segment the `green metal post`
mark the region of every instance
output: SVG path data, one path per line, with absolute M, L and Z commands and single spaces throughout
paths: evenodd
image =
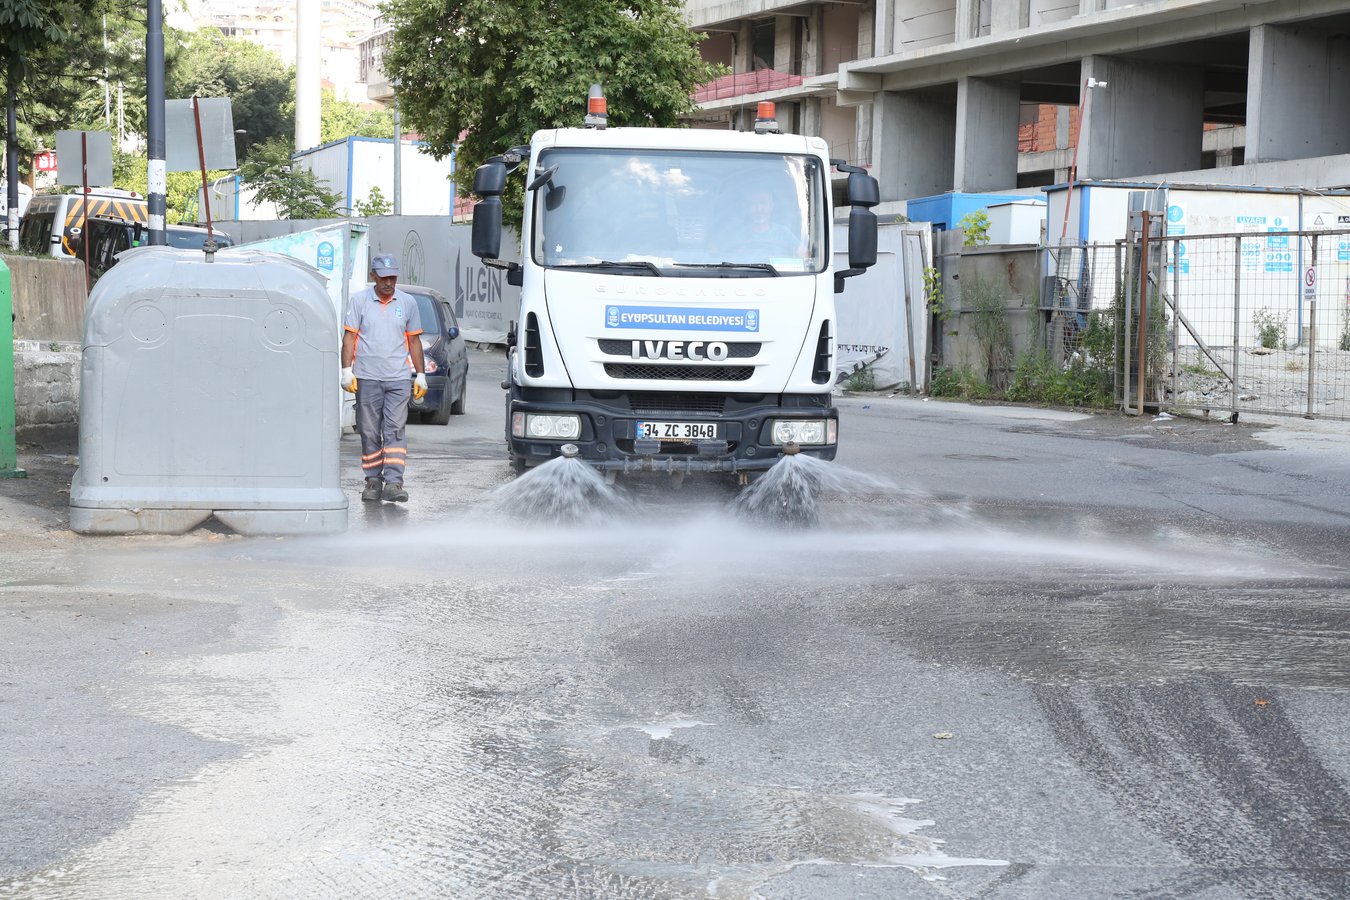
M 0 478 L 11 477 L 26 477 L 26 472 L 17 466 L 15 406 L 15 378 L 13 344 L 13 310 L 11 273 L 4 260 L 0 258 Z

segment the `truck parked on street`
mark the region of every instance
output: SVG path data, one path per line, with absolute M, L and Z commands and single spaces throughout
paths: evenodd
M 833 460 L 837 449 L 838 415 L 830 394 L 835 381 L 836 292 L 876 262 L 878 184 L 862 169 L 830 158 L 823 139 L 779 133 L 771 104 L 761 104 L 754 133 L 694 129 L 606 128 L 605 100 L 593 87 L 585 127 L 537 131 L 529 145 L 511 149 L 476 170 L 472 251 L 522 289 L 518 317 L 509 336 L 505 433 L 512 465 L 518 472 L 561 455 L 565 445 L 575 445 L 581 459 L 610 475 L 638 471 L 735 473 L 743 482 L 791 451 Z M 501 261 L 502 197 L 510 172 L 526 167 L 520 263 Z M 835 269 L 832 250 L 832 168 L 847 173 L 848 268 Z

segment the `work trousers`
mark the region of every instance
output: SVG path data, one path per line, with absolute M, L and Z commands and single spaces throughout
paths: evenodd
M 412 386 L 410 379 L 394 381 L 379 381 L 371 379 L 358 379 L 356 398 L 356 427 L 361 439 L 362 469 L 365 478 L 382 477 L 386 483 L 399 484 L 403 483 L 407 452 L 406 425 Z

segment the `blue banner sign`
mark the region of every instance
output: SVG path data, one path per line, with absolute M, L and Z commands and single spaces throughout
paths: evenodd
M 666 307 L 626 306 L 608 305 L 605 314 L 605 327 L 623 329 L 670 329 L 692 331 L 717 331 L 758 332 L 760 325 L 759 309 L 670 308 Z

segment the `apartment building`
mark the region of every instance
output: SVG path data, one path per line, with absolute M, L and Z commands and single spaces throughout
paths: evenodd
M 1040 186 L 1066 182 L 1073 167 L 1077 178 L 1345 188 L 1350 179 L 1350 2 L 1325 0 L 1145 0 L 868 0 L 854 3 L 793 0 L 687 0 L 686 20 L 709 37 L 701 47 L 705 58 L 727 64 L 733 73 L 699 89 L 696 126 L 743 128 L 760 100 L 776 100 L 783 128 L 824 137 L 837 157 L 867 165 L 880 182 L 883 201 L 900 201 L 949 192 L 1036 192 Z

